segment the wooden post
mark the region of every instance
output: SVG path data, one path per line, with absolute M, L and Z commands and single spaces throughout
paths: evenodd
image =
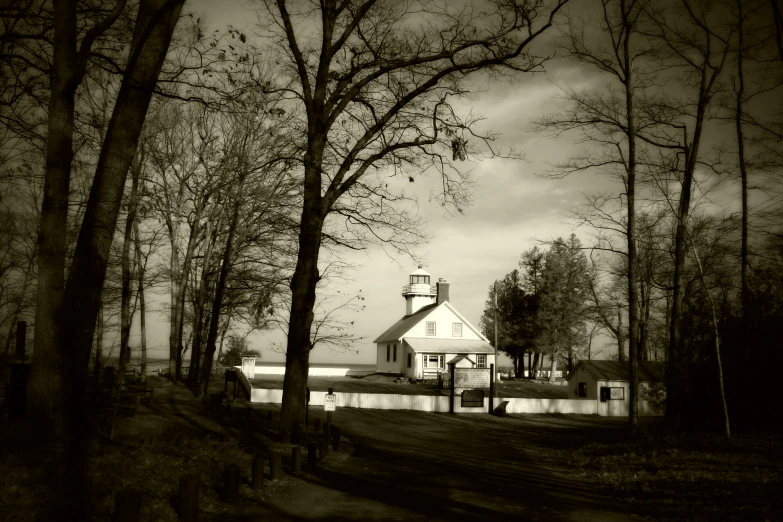
M 302 462 L 302 454 L 300 445 L 292 447 L 291 465 L 293 473 L 297 473 L 301 472 Z
M 26 336 L 26 321 L 17 321 L 16 335 L 15 356 L 19 363 L 23 363 L 25 358 Z
M 252 489 L 257 491 L 262 489 L 263 482 L 264 460 L 263 455 L 256 453 L 253 458 L 252 465 L 252 474 L 251 485 Z
M 449 363 L 450 379 L 450 384 L 449 407 L 449 413 L 454 413 L 454 409 L 455 389 L 454 385 L 455 369 L 455 363 Z
M 141 502 L 140 491 L 133 489 L 120 489 L 115 492 L 115 504 L 112 522 L 138 522 Z
M 327 442 L 330 438 L 331 432 L 332 417 L 332 413 L 334 413 L 330 411 L 328 412 L 327 413 L 327 419 L 325 432 Z M 328 394 L 333 394 L 334 392 L 333 388 L 328 388 Z
M 179 517 L 181 522 L 197 522 L 198 516 L 199 491 L 200 479 L 196 474 L 187 474 L 180 477 L 179 490 Z
M 494 378 L 491 378 L 489 384 L 490 384 L 489 393 L 489 402 L 488 413 L 493 414 L 494 392 L 495 388 L 494 387 Z M 495 364 L 490 364 L 491 377 L 495 375 L 494 374 Z
M 320 437 L 318 443 L 318 447 L 319 453 L 318 460 L 323 460 L 327 456 L 328 452 L 328 443 L 326 437 Z
M 317 460 L 317 443 L 309 443 L 307 447 L 308 447 L 308 465 L 312 467 L 316 466 Z
M 224 492 L 225 496 L 225 502 L 229 504 L 235 504 L 239 499 L 239 492 L 240 472 L 239 465 L 232 463 L 227 466 L 225 474 L 225 488 Z
M 308 386 L 306 389 L 306 401 L 305 422 L 305 428 L 307 429 L 309 426 L 309 413 L 310 393 L 310 389 Z
M 338 451 L 339 450 L 340 442 L 340 431 L 339 427 L 335 426 L 334 425 L 332 432 L 332 446 L 334 451 Z
M 282 479 L 282 461 L 281 454 L 273 451 L 270 455 L 270 479 L 274 481 Z

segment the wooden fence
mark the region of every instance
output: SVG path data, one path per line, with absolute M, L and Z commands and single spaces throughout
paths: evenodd
M 342 393 L 336 392 L 336 406 L 369 409 L 404 410 L 435 412 L 449 412 L 449 396 L 441 396 L 356 393 Z M 597 414 L 597 401 L 564 399 L 495 398 L 493 406 L 498 407 L 502 402 L 507 402 L 506 413 L 554 413 Z M 251 403 L 273 403 L 278 404 L 282 402 L 282 389 L 269 389 L 251 388 Z M 485 396 L 483 408 L 464 408 L 460 406 L 460 397 L 456 396 L 454 408 L 455 413 L 483 413 L 488 411 L 489 399 Z M 312 391 L 310 395 L 310 406 L 323 406 L 326 392 Z

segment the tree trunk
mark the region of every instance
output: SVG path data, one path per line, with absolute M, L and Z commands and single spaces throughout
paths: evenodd
M 130 304 L 132 291 L 131 286 L 132 271 L 131 260 L 131 247 L 133 227 L 136 220 L 136 212 L 138 193 L 138 183 L 140 175 L 140 168 L 141 159 L 131 166 L 132 180 L 130 197 L 124 231 L 121 265 L 122 275 L 121 302 L 120 354 L 118 379 L 120 387 L 124 384 L 125 373 L 130 357 L 129 340 L 132 321 L 132 313 Z
M 228 330 L 231 318 L 229 313 L 226 319 L 224 326 L 221 332 L 220 342 L 217 356 L 216 360 L 218 364 L 222 358 L 222 354 L 225 337 Z
M 626 362 L 625 349 L 625 336 L 623 328 L 622 314 L 622 310 L 618 308 L 617 313 L 618 322 L 618 326 L 616 335 L 618 346 L 618 361 L 622 362 Z
M 200 231 L 202 212 L 207 203 L 208 195 L 200 199 L 195 211 L 184 258 L 176 276 L 176 285 L 174 280 L 175 274 L 172 269 L 172 291 L 171 302 L 172 309 L 171 314 L 172 318 L 170 336 L 170 351 L 174 356 L 174 360 L 170 362 L 170 375 L 177 380 L 181 379 L 182 355 L 184 348 L 182 340 L 183 336 L 185 301 L 188 278 Z M 172 256 L 172 268 L 173 268 L 175 260 Z
M 744 146 L 745 142 L 742 127 L 744 87 L 744 76 L 743 59 L 744 55 L 743 28 L 744 22 L 742 1 L 737 1 L 738 13 L 738 41 L 737 64 L 738 85 L 736 92 L 736 99 L 735 122 L 738 152 L 738 160 L 741 177 L 741 288 L 742 326 L 745 339 L 750 335 L 750 329 L 748 324 L 749 290 L 747 277 L 748 259 L 748 177 Z M 750 361 L 750 354 L 748 348 L 751 343 L 744 343 L 746 361 Z
M 68 503 L 61 510 L 61 516 L 68 520 L 88 520 L 90 516 L 87 495 L 89 488 L 86 483 L 87 443 L 86 429 L 87 419 L 84 408 L 84 389 L 90 351 L 111 244 L 115 230 L 126 179 L 153 91 L 161 69 L 182 4 L 182 0 L 142 0 L 139 5 L 127 66 L 101 151 L 74 255 L 64 296 L 65 307 L 62 312 L 62 342 L 58 344 L 60 359 L 63 363 L 63 407 L 66 478 L 64 492 Z M 75 18 L 69 18 L 70 23 L 75 25 Z M 61 18 L 55 14 L 56 25 Z
M 146 383 L 147 357 L 146 320 L 146 310 L 144 286 L 145 265 L 142 262 L 141 247 L 138 220 L 134 221 L 134 234 L 136 262 L 138 269 L 138 294 L 140 306 L 140 333 L 141 337 L 140 341 L 141 347 L 140 377 L 142 383 Z
M 539 365 L 540 352 L 535 352 L 533 358 L 533 362 L 531 367 L 530 365 L 529 374 L 529 378 L 534 380 L 537 376 L 537 372 Z
M 206 250 L 202 263 L 202 268 L 194 320 L 193 331 L 194 333 L 190 369 L 186 382 L 189 387 L 194 387 L 198 385 L 198 376 L 199 364 L 202 351 L 202 330 L 204 323 L 204 310 L 209 280 L 209 273 L 211 269 L 211 258 L 213 248 L 217 239 L 217 227 L 213 226 L 212 220 L 209 220 L 207 225 L 206 234 L 207 241 Z
M 316 293 L 316 285 L 320 277 L 318 267 L 323 219 L 321 203 L 320 161 L 314 161 L 309 150 L 305 158 L 305 192 L 302 216 L 300 221 L 299 250 L 296 268 L 290 284 L 292 296 L 286 356 L 286 368 L 282 398 L 280 428 L 281 440 L 288 444 L 293 436 L 297 438 L 303 426 L 305 392 L 309 370 L 309 355 L 312 347 L 311 334 Z
M 638 428 L 638 309 L 637 286 L 637 260 L 635 244 L 635 191 L 636 159 L 636 142 L 635 117 L 633 104 L 634 84 L 632 59 L 630 53 L 631 36 L 633 32 L 633 24 L 630 18 L 630 8 L 627 8 L 625 1 L 620 1 L 624 29 L 623 34 L 624 38 L 622 64 L 624 75 L 624 86 L 626 106 L 628 150 L 627 179 L 627 221 L 626 232 L 628 272 L 629 348 L 630 376 L 629 382 L 630 396 L 629 425 L 632 435 L 636 435 Z
M 104 309 L 102 297 L 99 305 L 96 328 L 96 352 L 94 366 L 94 378 L 97 385 L 100 381 L 100 375 L 103 363 L 102 351 L 104 340 Z
M 41 218 L 39 230 L 38 276 L 33 353 L 27 400 L 27 415 L 39 424 L 37 431 L 41 436 L 50 437 L 62 430 L 63 416 L 62 350 L 60 346 L 62 339 L 60 328 L 64 294 L 67 226 L 70 173 L 73 151 L 74 94 L 81 77 L 75 70 L 77 63 L 76 0 L 56 2 L 53 6 L 54 32 L 53 59 L 50 80 L 50 95 L 48 109 L 46 159 Z
M 551 384 L 555 383 L 556 379 L 557 362 L 557 358 L 555 354 L 553 353 L 551 357 L 550 364 L 550 373 L 548 381 Z
M 206 345 L 202 370 L 200 389 L 200 395 L 206 399 L 209 389 L 209 383 L 212 372 L 212 365 L 215 353 L 221 306 L 228 276 L 231 266 L 235 236 L 241 205 L 245 177 L 247 173 L 243 172 L 240 177 L 237 190 L 235 196 L 234 207 L 228 232 L 219 275 L 216 286 Z

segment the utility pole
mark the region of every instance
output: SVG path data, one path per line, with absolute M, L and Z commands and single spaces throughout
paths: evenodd
M 493 373 L 492 378 L 493 383 L 497 383 L 497 374 L 498 362 L 497 358 L 498 346 L 498 321 L 497 312 L 498 308 L 497 303 L 497 281 L 495 281 L 494 286 L 494 353 L 494 360 L 495 364 Z

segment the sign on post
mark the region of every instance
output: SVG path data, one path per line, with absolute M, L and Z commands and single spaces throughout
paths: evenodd
M 464 390 L 461 395 L 461 407 L 484 407 L 484 390 Z
M 325 397 L 324 407 L 324 411 L 328 412 L 332 411 L 336 411 L 336 394 L 326 394 Z
M 488 368 L 461 368 L 457 367 L 453 369 L 455 371 L 453 388 L 464 388 L 481 389 L 490 387 L 491 375 L 491 370 Z

